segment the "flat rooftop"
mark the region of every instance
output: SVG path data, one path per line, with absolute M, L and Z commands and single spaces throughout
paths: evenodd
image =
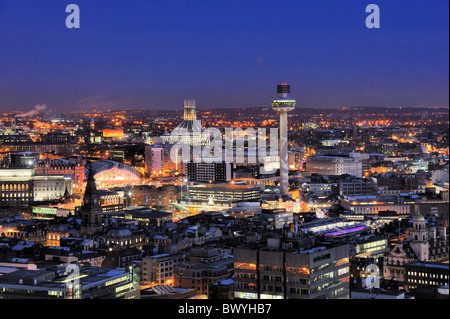
M 415 262 L 417 263 L 412 263 L 409 265 L 413 266 L 422 267 L 431 268 L 435 268 L 440 269 L 449 270 L 449 264 L 439 263 L 427 263 Z

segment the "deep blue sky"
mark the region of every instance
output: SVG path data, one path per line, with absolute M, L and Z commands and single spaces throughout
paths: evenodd
M 198 108 L 256 106 L 268 105 L 275 96 L 276 84 L 288 81 L 291 85 L 292 96 L 298 100 L 298 107 L 324 107 L 359 105 L 382 106 L 449 106 L 449 1 L 445 0 L 338 0 L 280 0 L 276 1 L 254 0 L 150 0 L 142 1 L 108 0 L 0 0 L 0 110 L 27 110 L 38 104 L 47 104 L 50 110 L 64 110 L 107 107 L 112 108 L 181 108 L 185 99 L 196 99 Z M 72 2 L 81 8 L 81 28 L 68 30 L 65 25 L 65 7 Z M 381 29 L 367 29 L 365 7 L 371 3 L 377 3 L 381 10 Z

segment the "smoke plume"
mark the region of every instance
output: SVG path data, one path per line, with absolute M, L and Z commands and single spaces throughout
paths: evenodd
M 36 105 L 33 110 L 26 112 L 27 113 L 18 114 L 15 116 L 16 118 L 19 117 L 23 118 L 24 117 L 31 117 L 35 115 L 37 113 L 43 111 L 47 108 L 47 105 L 43 104 L 44 105 Z

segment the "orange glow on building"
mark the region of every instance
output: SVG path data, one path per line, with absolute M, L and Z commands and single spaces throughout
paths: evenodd
M 104 129 L 103 132 L 103 137 L 112 138 L 123 138 L 124 136 L 124 134 L 123 129 Z

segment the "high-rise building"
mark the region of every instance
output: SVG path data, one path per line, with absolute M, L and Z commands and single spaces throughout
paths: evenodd
M 164 172 L 164 161 L 165 163 L 164 149 L 161 147 L 149 145 L 145 145 L 145 169 L 148 176 L 162 176 Z
M 231 163 L 223 162 L 202 162 L 198 163 L 194 162 L 190 162 L 186 164 L 187 169 L 186 170 L 187 176 L 189 181 L 208 182 L 228 182 L 232 180 L 232 170 Z
M 237 248 L 233 250 L 235 278 L 234 295 L 235 299 L 344 299 L 349 297 L 349 266 L 350 246 L 346 244 L 328 245 L 320 245 L 310 248 L 295 250 L 285 250 L 275 247 L 269 247 L 262 249 Z
M 280 190 L 281 194 L 288 194 L 288 149 L 287 116 L 287 112 L 291 111 L 295 109 L 296 101 L 292 99 L 288 99 L 287 95 L 290 93 L 290 85 L 284 83 L 277 86 L 277 93 L 281 95 L 279 98 L 272 101 L 272 106 L 274 110 L 280 113 Z

